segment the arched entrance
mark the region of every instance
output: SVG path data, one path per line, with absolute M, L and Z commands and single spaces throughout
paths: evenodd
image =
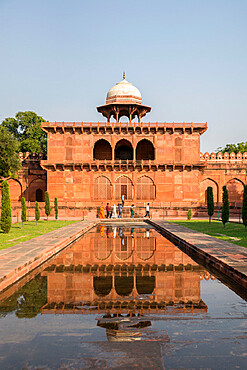
M 203 180 L 200 184 L 200 202 L 202 203 L 206 203 L 207 201 L 207 189 L 209 186 L 213 188 L 213 192 L 214 202 L 216 202 L 216 204 L 219 200 L 218 189 L 218 184 L 213 180 L 208 178 L 208 179 Z
M 123 194 L 125 198 L 125 200 L 129 200 L 133 199 L 133 186 L 132 182 L 129 178 L 125 176 L 120 176 L 116 181 L 116 185 L 115 190 L 116 194 L 115 195 L 117 200 L 120 200 L 122 196 Z
M 155 186 L 153 182 L 150 178 L 146 176 L 143 176 L 137 180 L 136 191 L 136 196 L 138 200 L 151 200 L 155 199 Z
M 115 160 L 133 160 L 133 148 L 131 144 L 128 140 L 123 139 L 118 142 L 115 147 Z
M 40 188 L 36 190 L 36 201 L 39 202 L 43 202 L 43 193 L 42 188 L 41 190 Z
M 226 185 L 228 192 L 229 197 L 229 201 L 230 205 L 235 207 L 240 206 L 241 206 L 243 198 L 243 193 L 244 187 L 243 183 L 239 180 L 235 178 L 228 181 L 228 183 Z
M 99 177 L 95 179 L 94 186 L 94 199 L 97 200 L 110 200 L 112 197 L 112 186 L 110 181 L 107 177 L 103 176 L 99 176 Z
M 112 149 L 108 141 L 103 139 L 100 139 L 95 143 L 93 151 L 93 158 L 97 160 L 111 160 L 112 158 Z
M 155 158 L 154 151 L 154 147 L 152 143 L 148 140 L 144 139 L 137 144 L 136 151 L 136 160 L 154 160 Z

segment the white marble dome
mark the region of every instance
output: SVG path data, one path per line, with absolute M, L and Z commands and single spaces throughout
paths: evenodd
M 142 99 L 140 91 L 134 86 L 130 83 L 124 78 L 123 80 L 111 88 L 107 94 L 106 102 L 109 103 L 119 102 L 120 103 L 125 103 L 129 102 L 142 104 Z

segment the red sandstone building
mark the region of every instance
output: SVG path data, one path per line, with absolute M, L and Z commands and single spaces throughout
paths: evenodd
M 60 207 L 60 214 L 79 216 L 84 209 L 85 215 L 95 216 L 96 208 L 103 203 L 117 204 L 124 194 L 127 206 L 135 203 L 137 214 L 143 215 L 145 203 L 150 202 L 153 217 L 160 216 L 164 211 L 169 216 L 187 212 L 188 207 L 198 211 L 205 203 L 205 192 L 208 185 L 213 187 L 215 203 L 221 203 L 222 186 L 226 185 L 229 191 L 230 203 L 232 207 L 240 207 L 242 199 L 243 186 L 246 182 L 247 154 L 200 154 L 200 137 L 207 129 L 207 123 L 192 123 L 142 122 L 142 118 L 151 111 L 151 107 L 143 105 L 140 91 L 124 78 L 122 81 L 111 88 L 107 94 L 106 103 L 96 109 L 106 118 L 106 122 L 44 122 L 41 127 L 47 134 L 47 160 L 26 154 L 23 159 L 23 167 L 17 180 L 9 179 L 13 206 L 18 207 L 21 196 L 25 196 L 31 208 L 33 201 L 44 201 L 44 191 L 48 190 L 51 201 L 57 196 Z

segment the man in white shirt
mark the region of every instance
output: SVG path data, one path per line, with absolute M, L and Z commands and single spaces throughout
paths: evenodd
M 150 213 L 149 203 L 147 203 L 146 208 L 146 213 L 144 217 L 148 217 L 151 218 Z

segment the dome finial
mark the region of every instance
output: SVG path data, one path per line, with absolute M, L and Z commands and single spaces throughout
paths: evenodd
M 123 80 L 125 80 L 125 72 L 123 72 Z

